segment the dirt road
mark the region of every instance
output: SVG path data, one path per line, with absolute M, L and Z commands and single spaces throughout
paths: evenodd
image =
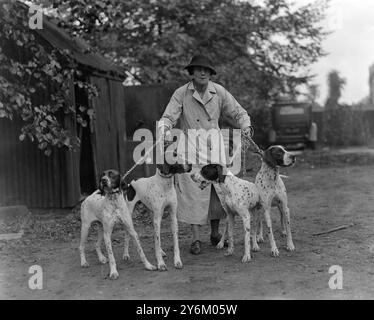
M 291 253 L 285 250 L 285 239 L 281 238 L 278 212 L 274 210 L 273 215 L 276 241 L 280 250 L 280 258 L 271 258 L 268 241 L 260 245 L 261 251 L 253 254 L 254 258 L 250 264 L 242 264 L 243 242 L 242 223 L 236 218 L 235 253 L 230 257 L 224 257 L 224 252 L 218 251 L 209 244 L 209 226 L 203 228 L 203 252 L 199 257 L 189 254 L 190 232 L 188 225 L 180 224 L 181 254 L 184 267 L 181 271 L 174 269 L 172 262 L 172 242 L 168 216 L 163 222 L 162 235 L 163 247 L 168 255 L 166 262 L 169 268 L 167 272 L 149 272 L 144 269 L 132 245 L 130 253 L 133 259 L 129 262 L 121 261 L 123 242 L 123 234 L 120 227 L 114 233 L 114 249 L 120 275 L 117 281 L 107 279 L 108 265 L 99 265 L 94 249 L 96 231 L 92 231 L 86 256 L 92 267 L 85 269 L 80 268 L 78 247 L 80 224 L 77 213 L 54 216 L 36 216 L 21 240 L 0 243 L 0 299 L 198 299 L 342 299 L 374 298 L 374 165 L 361 166 L 313 168 L 306 166 L 296 167 L 288 170 L 289 179 L 285 180 L 288 192 L 293 234 L 296 251 Z M 140 235 L 142 244 L 149 259 L 155 264 L 152 228 L 149 218 L 136 219 L 136 228 Z M 43 269 L 43 290 L 32 290 L 28 289 L 29 269 L 30 265 L 40 265 Z M 343 268 L 343 290 L 330 290 L 328 283 L 330 276 L 329 267 L 337 264 Z M 316 237 L 311 234 L 354 222 L 351 228 Z

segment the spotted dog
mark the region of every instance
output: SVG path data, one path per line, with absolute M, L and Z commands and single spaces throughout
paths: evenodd
M 219 184 L 224 195 L 224 204 L 228 210 L 226 210 L 228 215 L 227 219 L 228 223 L 228 249 L 226 255 L 232 255 L 234 250 L 233 230 L 234 228 L 234 216 L 237 214 L 242 218 L 245 234 L 244 242 L 245 246 L 244 255 L 242 259 L 243 264 L 251 260 L 251 246 L 250 242 L 251 236 L 251 216 L 253 216 L 254 212 L 259 209 L 261 205 L 259 192 L 255 184 L 237 177 L 229 172 L 225 175 L 223 166 L 219 164 L 210 164 L 203 167 L 199 172 L 195 172 L 191 174 L 191 177 L 194 182 L 198 183 L 200 188 L 203 189 L 210 183 L 214 182 Z M 216 247 L 221 250 L 224 246 L 224 240 L 227 227 L 225 223 L 225 228 L 220 241 Z M 255 233 L 252 237 L 256 238 Z
M 261 203 L 264 210 L 265 221 L 268 229 L 269 239 L 271 247 L 271 252 L 274 257 L 278 256 L 279 254 L 274 238 L 270 213 L 272 205 L 277 206 L 280 212 L 283 231 L 287 238 L 287 250 L 294 251 L 295 249 L 292 238 L 290 223 L 290 212 L 288 206 L 288 200 L 285 186 L 279 173 L 279 167 L 287 167 L 291 166 L 295 163 L 296 159 L 295 155 L 287 151 L 281 145 L 276 145 L 268 148 L 264 153 L 262 160 L 262 165 L 256 176 L 255 182 L 256 186 L 259 191 L 261 199 Z M 259 224 L 255 224 L 254 232 L 257 233 L 257 227 L 260 226 L 259 240 L 263 242 L 262 229 L 262 221 Z M 254 240 L 257 244 L 257 236 Z
M 104 240 L 109 259 L 110 273 L 109 275 L 110 279 L 117 279 L 119 275 L 117 271 L 115 259 L 113 253 L 111 241 L 111 236 L 114 224 L 119 221 L 125 224 L 126 233 L 132 237 L 136 244 L 137 250 L 144 265 L 147 270 L 156 270 L 156 267 L 149 263 L 140 244 L 139 238 L 134 228 L 130 212 L 124 199 L 122 190 L 120 186 L 121 176 L 116 170 L 107 170 L 102 173 L 99 184 L 99 189 L 85 199 L 81 206 L 81 238 L 79 250 L 80 250 L 81 266 L 85 268 L 89 266 L 85 256 L 85 244 L 91 223 L 95 221 L 100 221 L 102 225 L 103 229 L 99 228 L 98 239 L 96 245 L 96 251 L 100 262 L 104 264 L 108 261 L 101 251 L 101 244 L 104 237 Z
M 163 214 L 165 209 L 168 207 L 171 219 L 171 228 L 173 237 L 174 249 L 174 266 L 179 269 L 183 266 L 181 260 L 178 239 L 177 204 L 177 197 L 174 180 L 174 174 L 190 172 L 192 167 L 190 164 L 180 164 L 179 161 L 177 163 L 170 165 L 166 162 L 162 165 L 157 165 L 156 174 L 147 178 L 141 178 L 135 181 L 133 180 L 127 187 L 125 198 L 129 208 L 132 213 L 137 202 L 143 203 L 153 214 L 155 253 L 157 261 L 157 268 L 162 271 L 168 270 L 163 259 L 165 254 L 161 247 L 161 242 L 160 231 Z M 129 236 L 125 235 L 124 259 L 129 259 L 129 255 L 128 251 L 129 245 Z

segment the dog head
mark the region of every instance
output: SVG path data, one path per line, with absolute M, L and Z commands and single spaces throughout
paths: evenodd
M 206 188 L 209 183 L 216 182 L 220 183 L 224 182 L 226 175 L 223 174 L 224 169 L 222 165 L 218 164 L 209 164 L 202 167 L 202 168 L 199 172 L 195 172 L 191 174 L 191 179 L 195 182 L 199 184 L 199 188 L 203 190 L 205 188 Z
M 111 193 L 116 190 L 120 188 L 121 181 L 121 177 L 119 172 L 115 170 L 112 169 L 108 170 L 104 170 L 100 176 L 99 183 L 99 189 L 103 195 L 104 194 Z
M 269 147 L 264 153 L 264 157 L 263 158 L 266 163 L 271 167 L 275 167 L 279 166 L 286 167 L 293 165 L 296 161 L 296 156 L 293 154 L 285 150 L 283 146 L 277 145 Z
M 177 152 L 176 150 L 172 151 L 169 151 L 165 152 L 164 161 L 164 163 L 162 164 L 157 165 L 158 170 L 164 175 L 171 175 L 185 173 L 191 172 L 192 168 L 192 165 L 187 163 Z M 173 158 L 177 160 L 176 161 L 175 163 L 169 164 L 167 160 L 168 160 L 166 156 L 168 152 L 172 152 L 173 154 Z

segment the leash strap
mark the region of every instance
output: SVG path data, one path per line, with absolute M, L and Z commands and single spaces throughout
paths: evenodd
M 250 136 L 249 133 L 247 133 L 242 130 L 241 133 L 241 148 L 237 148 L 232 157 L 233 160 L 232 159 L 231 166 L 233 162 L 235 157 L 240 150 L 244 166 L 246 165 L 246 151 L 249 149 L 251 152 L 256 153 L 263 157 L 264 151 L 260 149 Z M 242 173 L 244 169 L 243 168 Z
M 163 140 L 163 136 L 161 136 L 152 146 L 145 154 L 145 155 L 138 160 L 125 174 L 122 179 L 126 178 L 141 162 L 145 160 L 152 150 Z

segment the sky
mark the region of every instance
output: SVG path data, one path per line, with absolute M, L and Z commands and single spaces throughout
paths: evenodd
M 330 54 L 319 60 L 319 62 L 311 66 L 312 73 L 317 75 L 313 82 L 320 86 L 320 96 L 318 101 L 324 105 L 327 93 L 327 73 L 333 69 L 338 70 L 341 76 L 345 78 L 347 82 L 340 102 L 345 103 L 354 103 L 359 101 L 369 94 L 369 68 L 374 62 L 374 0 L 332 0 L 330 6 L 324 26 L 335 31 L 327 37 L 323 44 L 324 50 Z M 300 0 L 308 3 L 312 0 Z

